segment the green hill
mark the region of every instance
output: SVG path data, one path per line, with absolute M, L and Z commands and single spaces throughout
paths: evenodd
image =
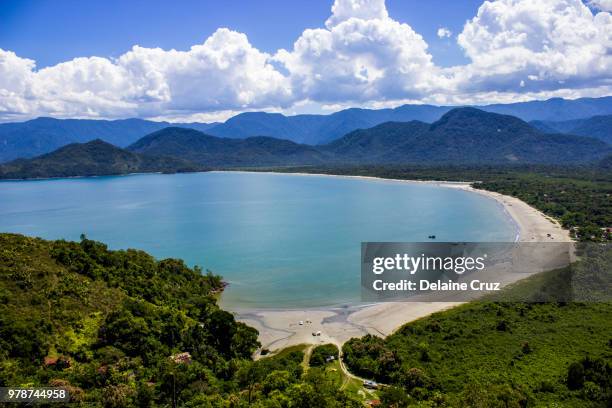
M 292 165 L 323 163 L 326 159 L 326 155 L 312 146 L 298 144 L 287 140 L 261 136 L 242 139 L 235 139 L 214 137 L 195 130 L 171 127 L 153 133 L 144 137 L 128 147 L 130 151 L 151 155 L 159 155 L 163 154 L 182 158 L 202 165 L 223 167 L 230 166 Z
M 232 315 L 219 309 L 214 299 L 214 293 L 222 289 L 221 278 L 186 267 L 180 260 L 157 261 L 142 251 L 110 251 L 102 244 L 85 239 L 78 243 L 59 241 L 47 241 L 15 235 L 0 234 L 0 386 L 30 384 L 38 385 L 67 384 L 74 389 L 74 395 L 84 400 L 98 400 L 106 392 L 126 393 L 126 397 L 143 398 L 151 381 L 162 388 L 151 388 L 151 392 L 168 392 L 167 376 L 171 375 L 170 355 L 188 351 L 194 360 L 193 370 L 218 381 L 230 360 L 237 358 L 248 359 L 258 345 L 255 330 L 234 321 Z
M 201 169 L 201 166 L 196 166 L 183 159 L 165 156 L 153 156 L 136 154 L 117 147 L 98 139 L 87 143 L 76 143 L 65 146 L 53 152 L 30 159 L 20 159 L 0 165 L 0 178 L 8 179 L 15 178 L 38 178 L 107 175 L 123 174 L 141 172 L 166 172 L 189 171 Z
M 290 351 L 254 362 L 250 356 L 258 346 L 256 330 L 234 320 L 233 315 L 219 308 L 215 298 L 224 285 L 219 277 L 185 265 L 182 261 L 174 259 L 157 260 L 144 252 L 135 250 L 111 251 L 103 244 L 83 238 L 81 242 L 49 241 L 12 234 L 0 234 L 0 386 L 26 387 L 41 386 L 63 387 L 69 391 L 74 406 L 133 407 L 244 407 L 248 406 L 273 407 L 359 407 L 363 406 L 329 382 L 324 372 L 313 369 L 303 376 L 302 363 L 305 355 L 299 351 Z

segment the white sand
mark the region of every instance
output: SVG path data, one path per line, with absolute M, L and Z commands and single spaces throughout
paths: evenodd
M 358 337 L 369 333 L 381 336 L 387 336 L 404 324 L 431 314 L 460 304 L 460 302 L 387 302 L 358 307 L 297 310 L 258 310 L 237 312 L 237 318 L 255 328 L 259 331 L 259 339 L 264 349 L 275 350 L 297 344 L 309 344 L 332 343 L 340 345 L 352 337 Z M 516 198 L 492 192 L 472 188 L 469 183 L 461 183 L 397 180 L 386 180 L 407 183 L 430 183 L 449 188 L 458 188 L 488 197 L 499 202 L 516 223 L 519 242 L 571 242 L 568 232 L 555 221 Z M 559 261 L 559 253 L 554 251 L 539 251 L 537 261 L 541 260 L 543 269 Z M 333 176 L 337 177 L 352 177 L 368 179 L 378 179 L 374 177 L 348 176 Z M 320 336 L 312 336 L 318 331 L 322 331 Z M 307 177 L 313 174 L 299 174 Z M 298 325 L 301 320 L 304 324 Z

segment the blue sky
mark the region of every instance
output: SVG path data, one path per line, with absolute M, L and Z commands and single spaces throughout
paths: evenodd
M 38 116 L 85 118 L 121 118 L 132 117 L 181 121 L 219 121 L 241 112 L 259 110 L 289 114 L 330 112 L 349 107 L 392 107 L 407 103 L 450 105 L 503 103 L 554 97 L 594 97 L 612 94 L 612 0 L 420 0 L 330 0 L 258 1 L 236 0 L 214 1 L 151 1 L 3 0 L 0 9 L 0 121 L 23 120 Z
M 126 52 L 135 44 L 150 47 L 185 49 L 204 40 L 221 26 L 247 34 L 252 44 L 261 50 L 272 53 L 280 48 L 290 48 L 305 28 L 319 27 L 329 17 L 331 2 L 318 0 L 269 1 L 230 0 L 218 1 L 184 0 L 179 3 L 166 1 L 122 0 L 88 1 L 68 0 L 3 0 L 0 10 L 0 48 L 13 51 L 21 56 L 36 60 L 39 68 L 82 56 L 96 56 L 116 57 Z M 410 25 L 427 40 L 436 63 L 445 67 L 467 62 L 463 52 L 452 40 L 438 38 L 437 30 L 444 26 L 455 32 L 459 32 L 467 20 L 475 15 L 481 0 L 391 0 L 386 2 L 391 17 Z

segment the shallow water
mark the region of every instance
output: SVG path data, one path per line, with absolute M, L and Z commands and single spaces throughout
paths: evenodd
M 82 232 L 92 239 L 103 241 L 113 248 L 136 248 L 145 250 L 159 258 L 170 257 L 181 258 L 191 265 L 199 265 L 223 276 L 230 284 L 223 296 L 223 305 L 232 309 L 314 307 L 358 303 L 360 294 L 360 242 L 365 241 L 424 241 L 434 233 L 439 241 L 513 241 L 516 233 L 513 222 L 497 202 L 477 194 L 428 184 L 335 177 L 258 173 L 213 172 L 167 175 L 160 174 L 7 182 L 0 182 L 0 231 L 20 233 L 52 239 L 62 238 L 77 240 Z

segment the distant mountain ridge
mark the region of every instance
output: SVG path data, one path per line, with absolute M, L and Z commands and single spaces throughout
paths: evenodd
M 391 121 L 402 122 L 417 120 L 428 122 L 435 121 L 453 107 L 443 107 L 428 105 L 405 105 L 392 109 L 382 109 L 378 110 L 351 108 L 327 115 L 304 115 L 286 116 L 276 113 L 252 112 L 243 113 L 230 118 L 224 123 L 215 126 L 207 130 L 209 134 L 222 137 L 243 138 L 258 135 L 264 135 L 279 138 L 285 138 L 299 143 L 315 145 L 324 144 L 334 140 L 356 129 L 369 128 L 378 124 Z
M 559 121 L 533 121 L 529 123 L 535 127 L 547 133 L 566 133 L 597 138 L 607 143 L 612 145 L 612 115 L 597 115 L 589 118 Z
M 357 130 L 321 148 L 345 161 L 376 164 L 418 163 L 437 164 L 485 164 L 540 163 L 552 164 L 582 163 L 600 160 L 611 148 L 603 142 L 592 138 L 560 134 L 548 134 L 537 130 L 521 119 L 511 116 L 487 112 L 473 108 L 457 108 L 448 112 L 431 125 L 416 121 L 405 123 L 385 123 L 369 129 Z
M 53 152 L 42 155 L 32 159 L 20 159 L 0 165 L 0 178 L 6 179 L 19 178 L 42 178 L 84 176 L 113 175 L 141 172 L 170 172 L 193 171 L 204 169 L 181 158 L 162 156 L 140 155 L 112 145 L 99 139 L 90 142 L 69 144 Z
M 179 123 L 155 122 L 138 119 L 129 119 L 113 121 L 40 118 L 25 122 L 0 124 L 0 162 L 22 157 L 31 157 L 48 152 L 73 142 L 84 142 L 98 138 L 121 147 L 128 146 L 147 134 L 170 126 L 197 129 L 212 136 L 238 138 L 265 136 L 290 140 L 300 144 L 323 145 L 337 139 L 354 130 L 365 129 L 387 122 L 409 122 L 415 120 L 430 123 L 440 119 L 445 113 L 457 107 L 449 106 L 417 105 L 404 105 L 393 109 L 381 109 L 377 110 L 352 108 L 327 115 L 307 115 L 285 116 L 277 113 L 251 112 L 239 114 L 222 123 Z M 571 99 L 554 98 L 544 101 L 536 101 L 478 106 L 481 110 L 515 116 L 527 121 L 536 120 L 547 121 L 561 119 L 572 120 L 601 115 L 612 115 L 612 97 Z
M 418 121 L 404 122 L 387 122 L 368 129 L 356 130 L 328 144 L 316 146 L 295 143 L 289 140 L 260 136 L 243 139 L 219 138 L 193 129 L 170 127 L 155 131 L 123 149 L 98 139 L 84 144 L 71 144 L 55 151 L 32 159 L 19 159 L 0 166 L 0 178 L 62 177 L 161 171 L 166 172 L 191 171 L 212 168 L 279 166 L 369 164 L 423 164 L 428 165 L 451 164 L 560 164 L 596 163 L 602 168 L 607 168 L 612 148 L 599 139 L 571 135 L 543 133 L 517 117 L 487 112 L 473 108 L 457 108 L 448 112 L 432 124 Z
M 387 122 L 368 129 L 354 131 L 326 145 L 313 146 L 300 144 L 285 140 L 266 137 L 255 137 L 244 139 L 220 138 L 189 129 L 175 128 L 163 129 L 145 137 L 127 148 L 132 152 L 155 155 L 165 154 L 186 159 L 200 165 L 229 167 L 234 166 L 310 165 L 325 164 L 449 164 L 480 164 L 545 163 L 549 164 L 594 162 L 602 158 L 612 149 L 603 142 L 592 138 L 560 134 L 546 134 L 534 128 L 524 121 L 513 116 L 491 113 L 473 108 L 457 108 L 448 112 L 439 120 L 431 124 L 418 121 L 404 122 Z
M 0 163 L 18 158 L 27 158 L 50 152 L 60 147 L 73 143 L 81 143 L 93 140 L 100 139 L 117 146 L 124 147 L 132 143 L 147 134 L 172 125 L 167 122 L 156 122 L 139 119 L 105 120 L 58 119 L 42 117 L 25 122 L 0 124 Z M 204 131 L 217 124 L 187 123 L 173 125 L 193 128 Z

